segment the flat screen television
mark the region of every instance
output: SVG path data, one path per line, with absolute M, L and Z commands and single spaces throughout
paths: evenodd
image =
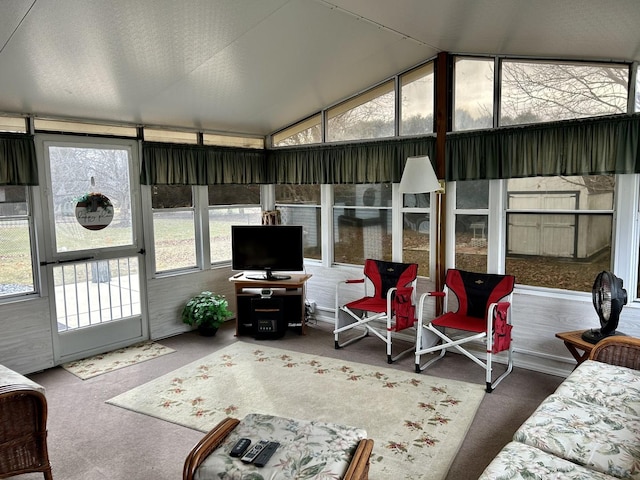
M 301 225 L 232 225 L 232 269 L 246 271 L 265 271 L 264 276 L 246 277 L 257 280 L 284 280 L 292 278 L 288 275 L 276 275 L 272 272 L 281 271 L 304 271 L 303 238 L 303 230 Z

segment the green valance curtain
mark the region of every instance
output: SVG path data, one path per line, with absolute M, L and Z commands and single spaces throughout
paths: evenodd
M 390 183 L 400 181 L 406 158 L 410 156 L 425 155 L 433 157 L 435 149 L 435 137 L 424 137 L 344 144 L 320 145 L 262 151 L 263 150 L 143 142 L 141 177 L 141 183 L 149 185 L 171 184 L 180 185 L 254 184 L 270 183 L 290 184 Z
M 7 134 L 0 134 L 0 185 L 25 185 L 29 186 L 38 185 L 38 171 L 34 140 L 33 135 L 5 133 Z
M 464 180 L 494 179 L 541 176 L 602 174 L 640 173 L 640 115 L 621 115 L 496 129 L 491 130 L 448 134 L 446 144 L 446 181 Z
M 143 142 L 142 184 L 172 184 L 195 185 L 276 183 L 283 184 L 399 183 L 407 157 L 423 155 L 435 156 L 435 136 L 406 138 L 339 144 L 329 144 L 262 150 L 222 147 L 183 145 Z M 640 173 L 640 115 L 619 115 L 470 132 L 449 133 L 446 142 L 446 181 L 513 178 L 539 176 Z
M 205 185 L 228 184 L 256 184 L 267 183 L 266 170 L 266 154 L 264 150 L 224 147 L 174 144 L 143 142 L 142 151 L 141 184 L 150 185 Z
M 410 156 L 427 155 L 434 159 L 435 145 L 435 137 L 420 137 L 344 144 L 320 145 L 275 149 L 267 152 L 267 167 L 271 183 L 286 184 L 337 184 L 360 183 L 396 183 L 400 181 L 406 159 Z

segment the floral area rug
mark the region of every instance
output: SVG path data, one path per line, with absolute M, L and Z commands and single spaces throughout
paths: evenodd
M 250 413 L 259 413 L 299 419 L 324 421 L 364 428 L 375 443 L 371 460 L 370 479 L 443 479 L 465 436 L 484 395 L 484 386 L 384 368 L 284 350 L 237 341 L 233 344 L 190 364 L 113 398 L 108 403 L 205 432 L 227 416 L 241 418 Z
M 123 348 L 77 361 L 69 362 L 61 365 L 64 369 L 84 380 L 115 370 L 149 360 L 167 354 L 174 352 L 175 350 L 157 343 L 150 341 L 145 342 Z

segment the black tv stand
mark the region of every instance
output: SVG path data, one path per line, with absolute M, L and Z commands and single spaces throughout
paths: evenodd
M 242 273 L 228 278 L 234 285 L 236 301 L 236 336 L 243 335 L 252 335 L 263 338 L 270 336 L 275 337 L 282 332 L 272 332 L 260 331 L 261 326 L 275 324 L 277 328 L 294 328 L 305 335 L 305 284 L 311 276 L 310 274 L 292 274 L 287 280 L 281 280 L 279 276 L 271 276 L 271 280 L 264 276 L 260 276 L 253 279 Z M 281 311 L 282 321 L 279 319 Z

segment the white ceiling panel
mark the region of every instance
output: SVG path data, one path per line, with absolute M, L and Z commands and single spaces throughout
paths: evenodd
M 0 5 L 0 112 L 134 123 L 264 135 L 292 123 L 435 56 L 438 52 L 627 61 L 640 61 L 640 2 L 634 0 L 207 0 L 1 0 Z

